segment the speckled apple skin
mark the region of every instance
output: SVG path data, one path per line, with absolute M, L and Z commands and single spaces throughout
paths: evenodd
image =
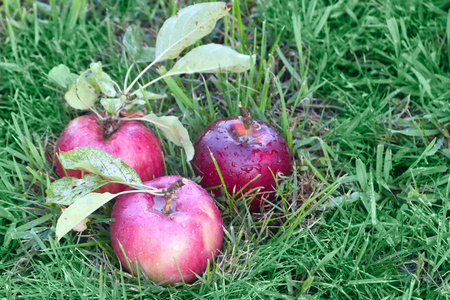
M 262 175 L 249 184 L 244 190 L 244 194 L 255 188 L 262 187 L 250 203 L 250 209 L 254 211 L 259 209 L 262 198 L 272 201 L 275 197 L 274 190 L 276 183 L 271 171 L 276 175 L 279 171 L 287 176 L 291 170 L 291 154 L 286 142 L 277 129 L 262 121 L 253 118 L 253 127 L 246 143 L 243 138 L 244 125 L 241 119 L 237 117 L 230 117 L 212 122 L 199 134 L 194 144 L 195 154 L 193 159 L 194 171 L 196 175 L 202 177 L 200 184 L 206 188 L 222 185 L 219 175 L 211 157 L 211 153 L 214 155 L 228 191 L 232 193 L 238 191 L 257 176 Z M 220 189 L 215 189 L 211 191 L 215 196 L 220 195 Z
M 142 181 L 150 180 L 160 176 L 164 175 L 164 165 L 162 151 L 159 140 L 151 131 L 138 121 L 124 121 L 117 131 L 113 133 L 108 140 L 104 140 L 102 136 L 102 126 L 97 123 L 98 118 L 94 115 L 83 115 L 72 120 L 66 127 L 61 134 L 56 144 L 56 153 L 62 151 L 66 152 L 72 150 L 77 147 L 96 147 L 120 158 L 134 169 L 140 177 Z M 116 193 L 125 190 L 127 186 L 120 184 L 108 184 L 100 188 L 100 192 L 105 192 Z M 58 176 L 63 177 L 65 174 L 61 165 L 56 156 L 56 169 Z M 68 176 L 81 178 L 81 171 L 75 170 L 66 170 Z
M 121 245 L 130 261 L 134 263 L 138 261 L 149 278 L 158 283 L 170 284 L 182 282 L 177 263 L 185 282 L 190 282 L 196 279 L 195 274 L 201 274 L 206 268 L 208 260 L 217 255 L 222 243 L 223 235 L 222 219 L 219 210 L 210 195 L 201 187 L 189 179 L 187 184 L 179 189 L 175 195 L 179 198 L 173 198 L 172 207 L 173 213 L 165 214 L 161 210 L 164 197 L 143 193 L 126 194 L 118 197 L 112 211 L 112 216 L 114 220 L 111 225 L 110 235 L 113 248 L 122 265 L 129 271 L 128 264 L 121 248 Z M 181 176 L 163 176 L 143 184 L 159 188 L 166 188 Z

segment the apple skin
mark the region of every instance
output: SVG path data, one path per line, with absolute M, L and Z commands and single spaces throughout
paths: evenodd
M 130 262 L 136 263 L 137 260 L 149 278 L 158 283 L 165 281 L 164 284 L 173 284 L 182 281 L 177 263 L 185 282 L 191 282 L 197 278 L 194 273 L 200 274 L 206 269 L 208 260 L 217 255 L 222 243 L 223 235 L 222 219 L 219 211 L 214 201 L 206 191 L 193 181 L 189 180 L 187 184 L 183 186 L 176 192 L 171 204 L 172 214 L 165 214 L 162 210 L 165 199 L 161 196 L 154 196 L 148 193 L 141 193 L 125 194 L 118 197 L 113 208 L 111 216 L 114 220 L 111 226 L 110 235 L 113 248 L 121 263 L 129 271 L 135 273 L 134 266 L 131 271 L 121 248 L 123 248 Z M 163 176 L 143 184 L 159 188 L 166 188 L 181 176 Z
M 217 120 L 207 125 L 197 138 L 194 144 L 195 154 L 192 162 L 194 166 L 194 173 L 202 178 L 200 183 L 203 187 L 208 188 L 222 185 L 221 180 L 211 157 L 211 153 L 214 155 L 228 191 L 232 193 L 233 191 L 237 192 L 258 175 L 261 176 L 253 181 L 243 190 L 244 194 L 255 188 L 262 187 L 250 203 L 250 208 L 253 212 L 258 209 L 263 198 L 270 201 L 276 198 L 274 191 L 276 183 L 271 171 L 276 175 L 279 171 L 285 175 L 290 174 L 291 166 L 291 154 L 286 142 L 279 132 L 274 128 L 261 120 L 253 119 L 253 123 L 248 134 L 248 140 L 245 142 L 245 129 L 243 121 L 238 116 Z M 220 195 L 220 188 L 211 190 L 214 195 Z
M 98 124 L 96 115 L 91 114 L 78 117 L 72 120 L 66 127 L 61 134 L 56 144 L 56 153 L 62 151 L 66 152 L 78 147 L 97 147 L 121 159 L 134 169 L 143 181 L 149 180 L 164 175 L 164 165 L 162 151 L 159 139 L 146 127 L 138 121 L 123 121 L 118 129 L 106 141 L 102 135 L 102 126 Z M 121 184 L 112 183 L 99 188 L 100 192 L 118 193 L 124 190 L 128 187 Z M 64 171 L 56 155 L 56 171 L 59 177 L 65 177 Z M 68 176 L 73 177 L 81 178 L 82 172 L 78 170 L 66 170 Z

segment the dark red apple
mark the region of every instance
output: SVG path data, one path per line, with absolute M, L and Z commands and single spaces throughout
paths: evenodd
M 96 147 L 122 159 L 123 161 L 134 169 L 143 181 L 150 180 L 163 175 L 164 173 L 164 165 L 162 151 L 159 139 L 146 127 L 138 121 L 121 121 L 110 135 L 105 135 L 105 126 L 100 124 L 96 115 L 91 114 L 78 117 L 71 121 L 63 131 L 58 140 L 56 146 L 56 152 L 62 151 L 66 152 L 78 147 Z M 126 189 L 126 185 L 110 183 L 100 188 L 100 192 L 105 192 L 116 193 Z M 65 176 L 64 170 L 56 157 L 56 168 L 57 174 L 61 177 Z M 80 178 L 82 174 L 79 170 L 66 170 L 68 176 Z
M 255 188 L 261 188 L 250 204 L 250 209 L 255 210 L 259 208 L 262 198 L 272 201 L 275 197 L 276 180 L 273 176 L 279 173 L 289 175 L 291 167 L 291 154 L 286 142 L 279 132 L 267 123 L 256 119 L 251 119 L 247 114 L 247 118 L 233 117 L 217 120 L 207 125 L 194 142 L 195 154 L 193 159 L 194 171 L 196 175 L 201 177 L 201 185 L 206 188 L 222 185 L 219 175 L 211 157 L 213 153 L 227 189 L 230 193 L 237 192 L 247 184 L 249 185 L 243 190 L 244 194 Z M 221 189 L 214 189 L 212 194 L 219 195 Z M 261 176 L 249 184 L 248 183 L 258 175 Z
M 130 263 L 135 264 L 137 260 L 149 278 L 159 283 L 171 284 L 182 281 L 180 271 L 185 282 L 190 282 L 196 279 L 195 273 L 200 275 L 207 267 L 207 261 L 216 256 L 221 245 L 223 236 L 222 219 L 219 211 L 210 195 L 201 187 L 193 181 L 183 179 L 185 185 L 175 192 L 170 204 L 167 208 L 165 198 L 142 192 L 122 195 L 118 197 L 112 211 L 113 221 L 110 232 L 113 248 L 122 265 L 130 272 L 136 272 L 134 266 L 130 269 L 124 251 Z M 163 176 L 143 184 L 158 188 L 166 188 L 176 181 L 180 182 L 181 176 Z

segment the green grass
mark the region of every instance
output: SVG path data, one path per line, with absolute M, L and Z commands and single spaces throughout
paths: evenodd
M 438 0 L 367 1 L 283 0 L 254 2 L 235 1 L 232 12 L 205 41 L 226 42 L 239 51 L 259 55 L 256 65 L 244 75 L 193 75 L 171 78 L 155 86 L 155 93 L 167 93 L 170 97 L 150 105 L 154 112 L 179 116 L 193 138 L 206 124 L 217 118 L 238 115 L 239 100 L 250 109 L 253 116 L 271 123 L 284 135 L 293 152 L 294 171 L 278 186 L 279 199 L 262 212 L 252 216 L 242 209 L 238 212 L 226 204 L 240 199 L 217 197 L 217 203 L 223 210 L 225 236 L 220 255 L 201 278 L 193 284 L 170 287 L 157 286 L 142 275 L 134 277 L 122 271 L 110 245 L 108 230 L 111 204 L 94 213 L 88 229 L 82 235 L 70 234 L 58 244 L 54 240 L 54 229 L 60 210 L 44 205 L 46 185 L 56 178 L 50 154 L 59 133 L 77 113 L 63 103 L 63 93 L 45 77 L 51 68 L 63 62 L 74 72 L 82 72 L 93 61 L 102 61 L 105 71 L 121 83 L 131 62 L 121 44 L 122 35 L 130 24 L 139 24 L 146 43 L 152 45 L 162 21 L 192 1 L 155 1 L 149 6 L 143 1 L 79 1 L 71 4 L 7 1 L 0 4 L 0 143 L 0 281 L 0 298 L 13 299 L 195 299 L 446 299 L 450 293 L 450 227 L 448 221 L 450 182 L 449 161 L 450 85 L 450 18 L 448 1 Z M 161 136 L 168 172 L 193 178 L 192 166 L 184 161 L 184 152 Z M 136 76 L 146 65 L 139 65 L 129 76 Z M 143 84 L 157 75 L 151 72 L 142 79 Z

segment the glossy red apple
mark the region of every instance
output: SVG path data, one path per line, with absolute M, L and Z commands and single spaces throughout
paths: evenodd
M 58 140 L 56 146 L 56 152 L 62 151 L 66 152 L 78 147 L 96 147 L 120 158 L 127 164 L 134 169 L 143 181 L 149 180 L 164 175 L 164 166 L 162 152 L 159 139 L 146 127 L 138 121 L 121 121 L 109 136 L 104 135 L 105 127 L 99 124 L 97 116 L 92 114 L 78 117 L 71 121 L 63 131 Z M 100 192 L 105 192 L 116 193 L 126 189 L 126 185 L 110 183 L 100 188 Z M 64 170 L 56 157 L 56 168 L 57 174 L 61 177 L 65 176 Z M 66 170 L 68 176 L 80 178 L 82 174 L 77 170 Z
M 226 187 L 230 193 L 237 192 L 247 184 L 249 185 L 243 190 L 244 194 L 256 188 L 260 188 L 256 195 L 252 194 L 249 196 L 255 196 L 250 204 L 250 209 L 255 210 L 259 208 L 262 198 L 272 201 L 275 197 L 276 180 L 273 176 L 279 173 L 289 175 L 291 168 L 291 154 L 286 142 L 277 130 L 265 122 L 249 118 L 248 111 L 246 116 L 242 118 L 234 117 L 216 120 L 205 127 L 194 142 L 195 154 L 193 159 L 194 173 L 202 178 L 200 184 L 206 188 L 222 185 L 219 175 L 211 157 L 211 153 L 215 158 Z M 212 194 L 220 195 L 220 189 L 214 189 Z M 252 182 L 259 174 L 260 176 Z
M 166 200 L 161 196 L 154 196 L 148 193 L 135 193 L 118 196 L 112 211 L 113 221 L 110 232 L 113 248 L 121 263 L 128 271 L 136 272 L 134 266 L 131 270 L 123 252 L 134 265 L 137 260 L 149 278 L 159 283 L 170 284 L 182 281 L 180 271 L 185 282 L 190 282 L 196 279 L 195 273 L 200 275 L 206 268 L 207 262 L 216 256 L 221 245 L 223 236 L 222 219 L 219 211 L 213 200 L 205 190 L 193 181 L 183 179 L 185 184 L 174 193 L 170 206 L 166 207 Z M 179 176 L 163 176 L 143 184 L 158 188 L 166 188 L 182 177 Z

